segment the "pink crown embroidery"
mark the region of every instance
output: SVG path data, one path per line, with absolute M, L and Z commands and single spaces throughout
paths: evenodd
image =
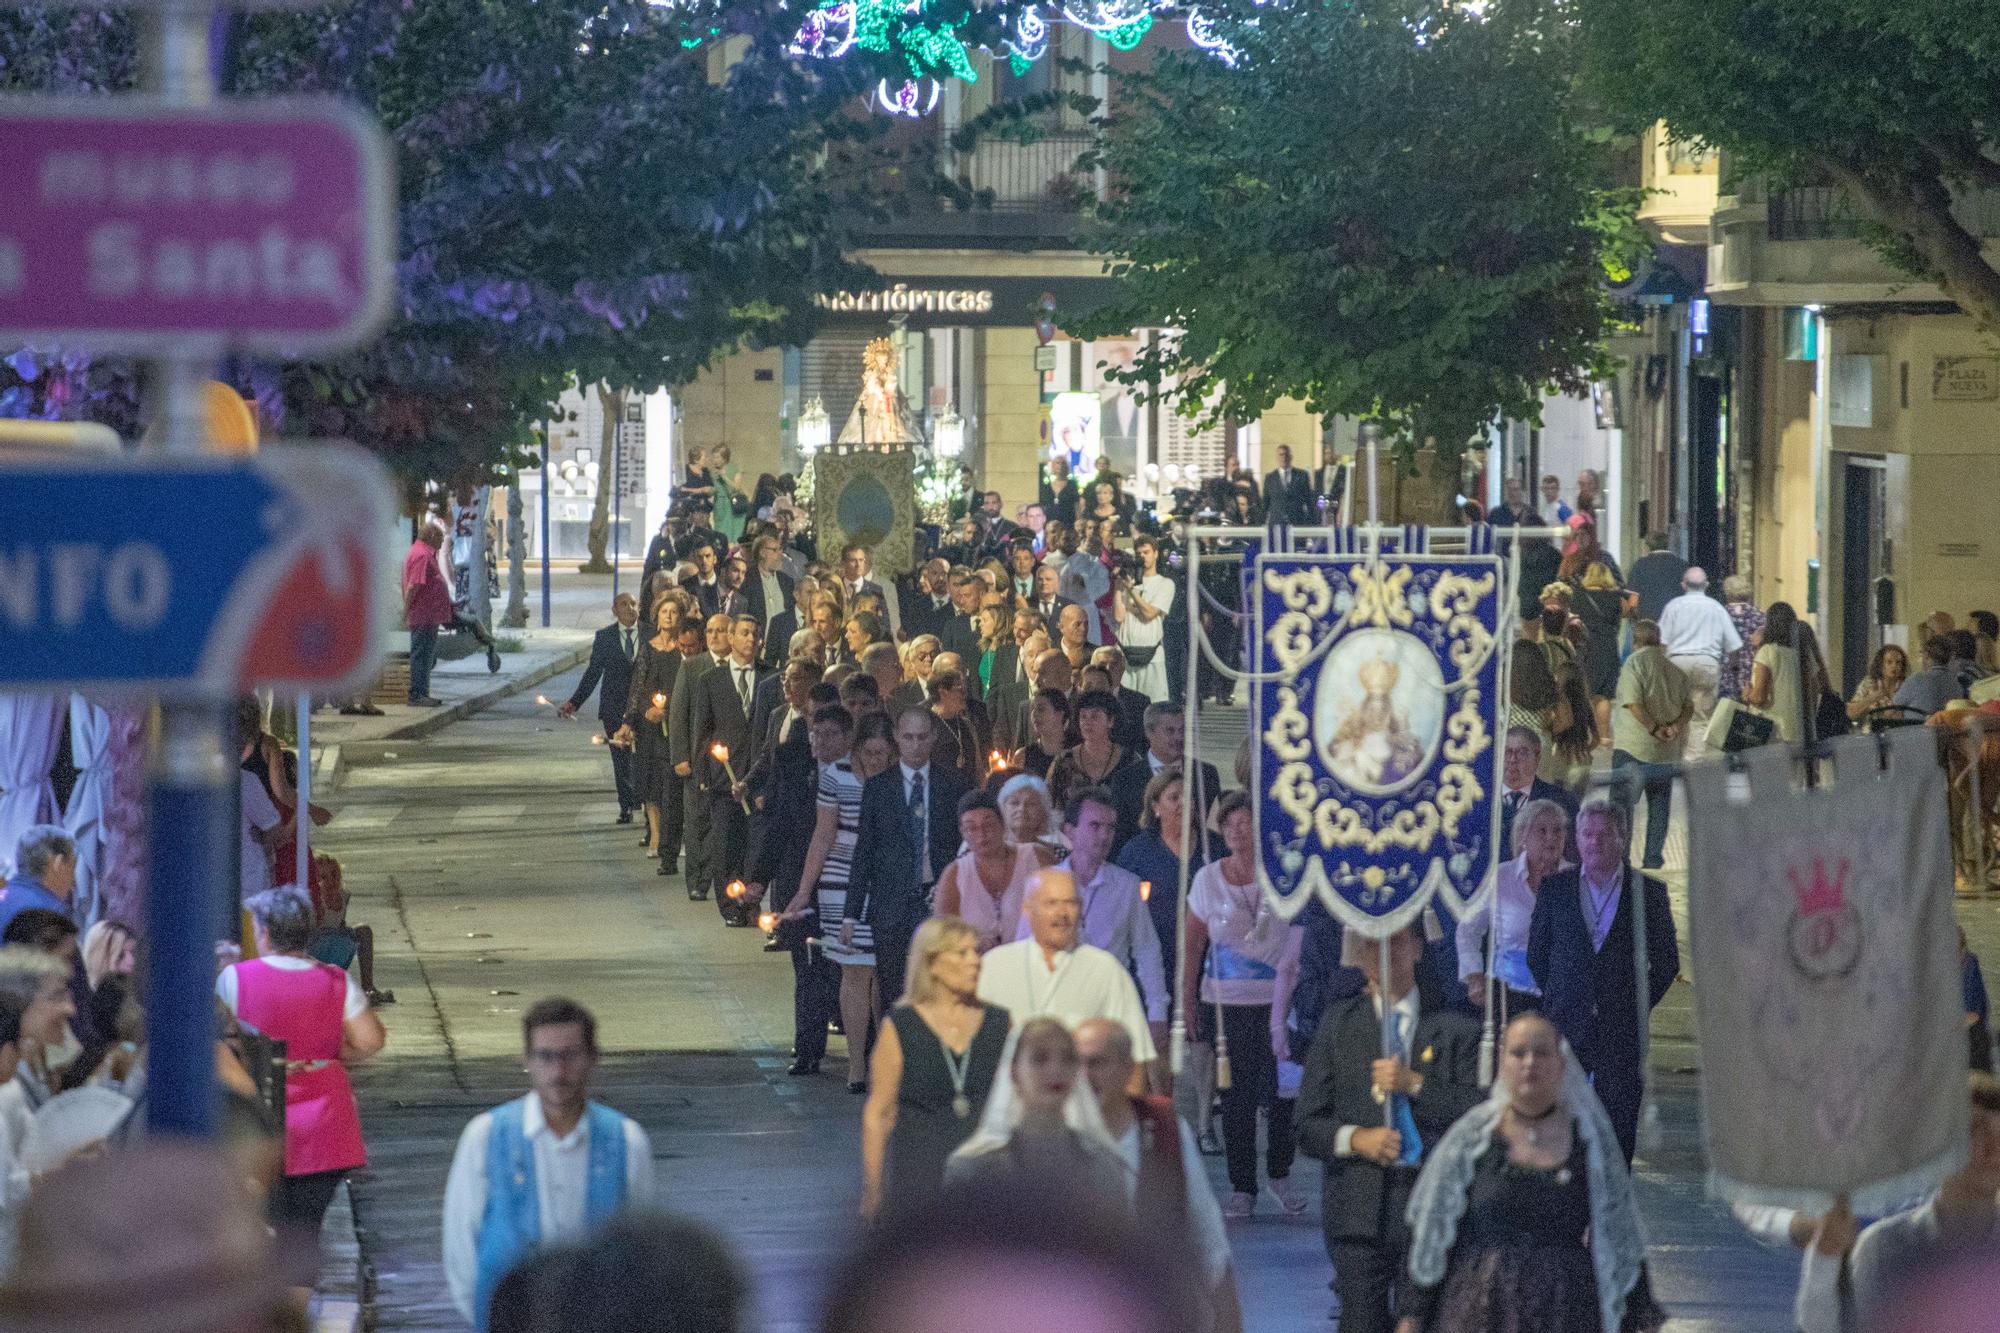
M 1810 884 L 1802 882 L 1797 869 L 1788 869 L 1786 874 L 1791 883 L 1800 914 L 1808 918 L 1841 911 L 1844 900 L 1844 882 L 1849 869 L 1849 862 L 1845 859 L 1840 860 L 1835 876 L 1829 880 L 1823 858 L 1813 857 Z

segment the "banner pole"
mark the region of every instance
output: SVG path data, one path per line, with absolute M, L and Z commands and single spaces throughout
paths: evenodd
M 1175 970 L 1170 983 L 1171 1021 L 1170 1025 L 1169 1066 L 1176 1079 L 1186 1065 L 1187 1015 L 1183 996 L 1190 864 L 1194 823 L 1193 810 L 1185 795 L 1196 791 L 1199 778 L 1199 710 L 1200 606 L 1198 588 L 1200 553 L 1199 539 L 1190 525 L 1187 547 L 1187 586 L 1183 594 L 1188 611 L 1188 640 L 1184 702 L 1189 734 L 1184 745 L 1183 768 L 1182 854 L 1177 876 L 1176 937 L 1174 944 Z
M 295 884 L 310 896 L 309 868 L 310 864 L 309 836 L 311 800 L 311 695 L 301 692 L 296 702 L 297 776 L 294 792 L 295 802 Z

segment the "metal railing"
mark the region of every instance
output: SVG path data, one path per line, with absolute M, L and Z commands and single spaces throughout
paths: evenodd
M 1093 145 L 1089 130 L 1055 130 L 1032 142 L 1020 143 L 989 138 L 981 141 L 968 153 L 947 152 L 946 172 L 976 194 L 996 212 L 1075 214 L 1095 195 L 1095 173 L 1078 168 L 1079 158 Z

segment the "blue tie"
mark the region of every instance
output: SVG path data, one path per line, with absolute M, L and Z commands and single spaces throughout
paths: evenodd
M 1392 1126 L 1400 1135 L 1401 1147 L 1400 1165 L 1414 1166 L 1419 1163 L 1422 1151 L 1422 1143 L 1406 1094 L 1392 1093 L 1389 1100 Z M 1389 1028 L 1392 1037 L 1386 1054 L 1391 1058 L 1402 1057 L 1407 1064 L 1407 1049 L 1402 1038 L 1400 1016 L 1393 1013 Z

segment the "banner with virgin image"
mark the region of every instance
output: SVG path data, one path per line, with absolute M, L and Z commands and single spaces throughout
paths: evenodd
M 1266 891 L 1288 918 L 1317 895 L 1345 926 L 1375 938 L 1411 923 L 1437 893 L 1456 914 L 1473 902 L 1492 859 L 1498 785 L 1500 564 L 1492 557 L 1265 555 L 1256 559 L 1253 670 L 1268 677 L 1253 689 L 1252 746 L 1261 870 Z

